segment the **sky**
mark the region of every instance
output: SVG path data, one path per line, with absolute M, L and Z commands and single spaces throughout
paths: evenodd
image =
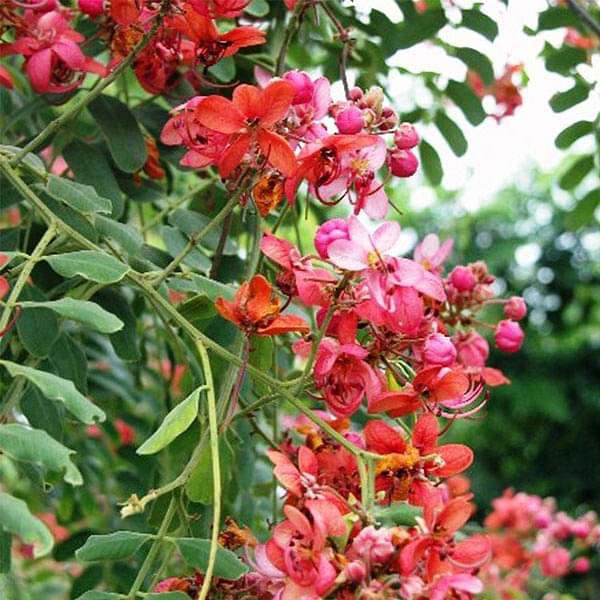
M 514 116 L 505 119 L 499 124 L 490 118 L 477 127 L 470 126 L 456 107 L 449 106 L 448 114 L 462 127 L 469 142 L 469 149 L 463 157 L 455 157 L 434 127 L 423 132 L 440 153 L 445 172 L 443 187 L 460 191 L 458 201 L 466 211 L 471 211 L 490 201 L 498 191 L 537 165 L 545 171 L 558 169 L 566 153 L 555 148 L 554 139 L 565 127 L 579 119 L 594 119 L 600 109 L 600 97 L 597 90 L 587 101 L 559 114 L 553 113 L 548 104 L 550 97 L 558 91 L 563 91 L 572 86 L 572 80 L 546 71 L 540 55 L 545 39 L 556 46 L 561 45 L 565 30 L 548 31 L 541 36 L 529 36 L 522 30 L 525 24 L 535 29 L 538 13 L 548 7 L 547 0 L 510 0 L 507 8 L 495 0 L 484 0 L 482 9 L 499 23 L 499 35 L 493 43 L 471 31 L 446 27 L 440 33 L 441 39 L 458 46 L 470 46 L 486 54 L 493 62 L 497 75 L 502 72 L 505 64 L 523 63 L 529 79 L 527 87 L 522 91 L 523 103 Z M 390 59 L 390 66 L 401 66 L 417 73 L 426 69 L 446 75 L 463 81 L 467 70 L 460 60 L 448 57 L 442 49 L 420 44 L 400 52 Z M 360 11 L 381 10 L 392 20 L 400 21 L 402 16 L 394 0 L 354 0 L 354 4 Z M 405 77 L 393 74 L 390 83 L 393 87 L 392 94 L 401 98 L 408 93 L 416 95 L 420 104 L 426 107 L 429 100 L 427 90 L 416 90 L 410 87 Z M 415 203 L 414 208 L 424 207 L 435 200 L 434 191 L 424 186 L 416 184 L 410 199 Z M 589 80 L 600 77 L 600 57 L 596 55 L 592 64 L 580 66 L 580 73 Z M 585 150 L 586 140 L 581 140 L 571 148 L 574 153 Z M 559 198 L 567 208 L 572 200 L 571 195 L 558 193 Z M 455 0 L 455 4 L 467 9 L 473 4 L 468 0 Z M 449 18 L 453 17 L 450 9 Z

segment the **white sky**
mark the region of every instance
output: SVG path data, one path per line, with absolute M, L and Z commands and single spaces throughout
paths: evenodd
M 445 172 L 443 184 L 446 188 L 462 190 L 459 201 L 465 210 L 469 211 L 492 199 L 494 194 L 536 164 L 544 170 L 551 170 L 557 167 L 566 154 L 554 147 L 554 139 L 562 129 L 579 119 L 593 120 L 600 110 L 600 97 L 597 90 L 588 100 L 562 113 L 553 113 L 547 102 L 555 92 L 570 89 L 573 79 L 547 72 L 539 55 L 546 40 L 558 47 L 564 37 L 564 29 L 555 30 L 536 36 L 529 36 L 522 31 L 525 24 L 535 29 L 538 13 L 548 7 L 546 0 L 510 0 L 508 9 L 495 0 L 483 0 L 484 10 L 498 22 L 500 33 L 493 44 L 478 34 L 462 29 L 444 28 L 440 34 L 445 41 L 458 46 L 470 46 L 482 52 L 491 58 L 498 76 L 506 63 L 523 63 L 529 79 L 527 87 L 522 91 L 523 103 L 514 116 L 506 118 L 499 125 L 491 118 L 477 127 L 471 127 L 456 107 L 449 107 L 448 113 L 463 129 L 469 142 L 469 150 L 465 156 L 456 159 L 435 127 L 424 130 L 425 137 L 433 142 L 441 156 Z M 390 65 L 400 65 L 416 73 L 427 69 L 463 81 L 467 70 L 461 61 L 448 57 L 443 50 L 424 43 L 400 52 L 390 60 Z M 402 16 L 394 0 L 353 0 L 357 9 L 367 11 L 374 9 L 382 11 L 392 20 L 401 20 Z M 417 91 L 406 86 L 411 84 L 402 76 L 392 75 L 393 95 L 398 95 L 401 105 L 403 96 L 416 93 L 419 104 L 426 106 L 429 99 L 427 90 Z M 423 206 L 435 200 L 434 192 L 415 181 L 414 198 L 415 204 Z M 580 73 L 590 81 L 600 75 L 600 57 L 596 53 L 593 64 L 580 66 Z M 586 140 L 581 140 L 570 149 L 575 152 L 586 150 Z M 473 3 L 468 0 L 456 0 L 456 4 L 467 8 Z

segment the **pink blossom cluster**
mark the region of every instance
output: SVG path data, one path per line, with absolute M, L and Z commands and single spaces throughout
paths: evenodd
M 380 219 L 386 216 L 389 204 L 384 185 L 390 176 L 407 177 L 416 173 L 418 161 L 411 149 L 419 143 L 419 137 L 412 125 L 405 123 L 398 125 L 398 116 L 391 107 L 384 106 L 384 96 L 381 88 L 372 88 L 366 92 L 356 88 L 350 90 L 349 99 L 343 102 L 332 102 L 330 81 L 323 77 L 313 78 L 304 71 L 290 71 L 275 79 L 263 69 L 256 69 L 257 86 L 240 85 L 235 88 L 231 99 L 218 95 L 205 97 L 197 96 L 177 108 L 162 132 L 161 141 L 168 145 L 183 145 L 188 149 L 181 162 L 183 166 L 197 168 L 216 166 L 222 178 L 231 184 L 231 189 L 237 189 L 246 177 L 258 173 L 260 180 L 253 190 L 253 199 L 260 209 L 265 204 L 274 209 L 285 194 L 289 203 L 295 202 L 299 185 L 306 180 L 310 193 L 325 205 L 334 205 L 346 199 L 352 206 L 355 215 L 363 211 L 372 218 Z M 385 137 L 388 133 L 393 136 L 393 146 L 388 147 Z
M 505 594 L 516 594 L 527 591 L 529 582 L 537 570 L 546 578 L 559 579 L 570 574 L 586 574 L 591 568 L 590 556 L 600 541 L 600 526 L 596 513 L 589 511 L 576 519 L 557 509 L 554 499 L 546 499 L 509 489 L 492 502 L 493 511 L 484 521 L 490 537 L 492 548 L 492 561 L 482 569 L 481 577 L 489 588 Z M 546 600 L 555 596 L 545 596 Z
M 302 256 L 290 242 L 267 233 L 262 239 L 261 250 L 280 269 L 275 281 L 283 294 L 317 310 L 317 323 L 326 329 L 317 349 L 314 370 L 315 398 L 323 401 L 330 412 L 340 418 L 351 416 L 366 402 L 367 413 L 384 413 L 396 417 L 425 410 L 447 418 L 459 418 L 474 414 L 485 405 L 485 387 L 509 383 L 500 371 L 487 365 L 490 344 L 477 330 L 493 329 L 496 347 L 505 352 L 516 352 L 525 337 L 518 322 L 527 312 L 522 298 L 497 299 L 493 290 L 494 279 L 483 262 L 456 267 L 445 277 L 442 266 L 453 248 L 451 239 L 441 244 L 436 236 L 429 235 L 417 246 L 412 259 L 398 256 L 394 250 L 401 232 L 397 222 L 384 222 L 372 231 L 355 216 L 346 219 L 331 219 L 319 227 L 315 236 L 316 255 Z M 505 318 L 495 325 L 478 319 L 481 310 L 499 302 L 503 304 Z M 299 357 L 308 357 L 312 346 L 311 340 L 299 340 L 293 347 Z

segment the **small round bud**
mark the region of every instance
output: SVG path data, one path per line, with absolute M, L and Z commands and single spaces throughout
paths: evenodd
M 78 0 L 79 9 L 84 13 L 91 17 L 96 17 L 104 14 L 104 0 Z
M 355 106 L 351 105 L 339 112 L 336 117 L 336 125 L 340 133 L 352 135 L 360 132 L 364 125 L 364 121 L 362 111 Z
M 428 337 L 424 344 L 423 357 L 426 363 L 443 366 L 449 366 L 453 364 L 457 355 L 457 351 L 450 338 L 439 333 L 434 333 Z
M 513 296 L 505 303 L 504 308 L 504 313 L 507 318 L 518 321 L 522 319 L 526 316 L 527 312 L 527 307 L 525 302 L 523 298 L 518 296 Z
M 349 239 L 348 226 L 346 220 L 339 218 L 334 218 L 323 223 L 317 230 L 315 237 L 315 247 L 320 257 L 326 260 L 328 257 L 328 246 L 333 242 L 339 239 Z
M 476 280 L 471 268 L 464 266 L 456 266 L 450 274 L 449 279 L 451 284 L 460 292 L 469 292 L 473 290 L 476 284 Z
M 501 350 L 508 353 L 512 353 L 516 352 L 521 348 L 524 338 L 524 333 L 520 326 L 517 322 L 509 320 L 502 320 L 496 325 L 495 338 L 496 346 Z
M 398 177 L 405 178 L 412 176 L 417 171 L 419 164 L 417 157 L 409 150 L 396 150 L 390 154 L 389 164 L 392 174 Z
M 398 149 L 406 150 L 414 147 L 420 143 L 420 137 L 415 128 L 411 123 L 401 123 L 394 135 L 394 142 Z

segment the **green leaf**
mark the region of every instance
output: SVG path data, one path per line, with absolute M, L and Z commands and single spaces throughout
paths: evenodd
M 383 507 L 379 506 L 375 508 L 374 515 L 376 520 L 387 526 L 415 526 L 415 518 L 422 515 L 422 508 L 410 505 L 405 502 L 396 502 L 389 506 Z
M 205 445 L 202 451 L 198 464 L 192 473 L 186 485 L 186 493 L 191 501 L 208 505 L 213 504 L 214 490 L 214 486 L 212 474 L 212 457 L 209 445 Z M 222 487 L 225 488 L 226 480 L 231 474 L 234 457 L 233 451 L 231 446 L 223 435 L 219 440 L 219 458 L 223 480 Z
M 178 311 L 182 316 L 193 324 L 200 326 L 205 321 L 214 317 L 217 313 L 213 302 L 205 294 L 198 294 L 188 300 L 187 300 L 178 306 Z M 173 286 L 174 291 L 178 291 L 175 286 Z
M 163 449 L 188 428 L 195 421 L 198 411 L 198 406 L 201 389 L 197 388 L 187 398 L 180 403 L 167 414 L 157 431 L 138 448 L 137 453 L 141 455 L 153 454 Z
M 16 322 L 16 326 L 19 338 L 24 347 L 29 353 L 38 358 L 44 358 L 48 356 L 54 343 L 60 335 L 59 325 L 58 320 L 54 312 L 46 308 L 29 308 L 22 310 Z M 44 301 L 46 296 L 33 286 L 26 286 L 21 295 L 21 300 L 33 300 Z
M 590 90 L 588 86 L 581 83 L 576 83 L 573 87 L 566 91 L 557 93 L 552 96 L 549 103 L 553 111 L 559 113 L 567 110 L 575 105 L 584 101 L 589 96 Z
M 494 41 L 499 32 L 497 23 L 491 18 L 479 10 L 473 9 L 462 10 L 462 20 L 460 24 L 462 26 L 470 29 L 480 34 L 489 40 Z
M 53 538 L 50 532 L 42 522 L 31 514 L 25 502 L 6 493 L 0 491 L 0 529 L 6 532 L 16 535 L 26 544 L 33 544 L 35 548 L 34 553 L 36 557 L 44 556 L 48 554 L 52 548 L 53 544 Z
M 468 143 L 460 127 L 441 110 L 436 112 L 434 119 L 434 122 L 456 156 L 463 156 L 466 152 L 468 147 Z
M 576 160 L 567 171 L 563 174 L 559 180 L 559 186 L 564 190 L 571 190 L 581 183 L 581 182 L 594 167 L 594 155 L 585 155 Z
M 32 385 L 28 385 L 19 402 L 21 410 L 27 419 L 32 428 L 43 430 L 59 442 L 63 442 L 65 416 L 64 411 L 62 406 L 44 397 L 39 390 L 39 389 Z
M 83 250 L 69 253 L 51 255 L 44 258 L 50 265 L 52 269 L 62 276 L 68 278 L 79 276 L 91 281 L 105 284 L 114 283 L 120 281 L 128 271 L 128 267 L 115 258 L 103 252 L 88 250 Z
M 177 256 L 184 248 L 188 241 L 180 231 L 172 227 L 164 226 L 161 229 L 162 236 L 169 254 L 173 257 Z M 210 269 L 212 262 L 200 248 L 196 247 L 183 259 L 183 263 L 197 270 L 206 272 Z
M 565 216 L 565 224 L 568 229 L 575 230 L 585 226 L 592 222 L 596 210 L 600 204 L 600 188 L 595 188 L 586 194 L 569 213 Z
M 180 553 L 186 562 L 192 567 L 199 570 L 201 573 L 205 572 L 208 565 L 208 561 L 211 543 L 210 540 L 205 539 L 187 538 L 180 538 L 175 540 Z M 237 580 L 243 575 L 248 572 L 248 567 L 242 563 L 234 553 L 219 546 L 217 552 L 214 570 L 214 576 L 228 580 Z
M 253 0 L 250 4 L 245 10 L 245 12 L 251 15 L 258 17 L 262 17 L 266 16 L 269 12 L 269 6 L 267 0 Z
M 64 480 L 72 485 L 77 486 L 83 484 L 83 478 L 76 465 L 72 462 L 71 457 L 75 452 L 64 446 L 52 438 L 44 431 L 14 423 L 0 425 L 0 448 L 3 453 L 18 461 L 22 461 L 38 465 L 50 471 L 60 472 L 64 471 Z
M 84 394 L 87 393 L 87 359 L 84 351 L 80 344 L 69 335 L 63 332 L 51 349 L 50 355 L 49 359 L 53 367 L 53 372 L 60 377 L 72 381 L 77 389 Z
M 76 600 L 122 600 L 122 595 L 114 593 L 95 591 L 86 591 L 83 595 L 78 596 Z
M 491 85 L 494 81 L 494 73 L 493 66 L 489 58 L 480 52 L 468 47 L 455 48 L 454 55 L 466 64 L 468 68 L 478 73 L 485 85 Z
M 134 255 L 138 253 L 143 243 L 143 238 L 139 231 L 130 225 L 118 222 L 108 218 L 98 215 L 95 219 L 95 227 L 102 237 L 107 237 L 116 241 L 128 255 Z
M 54 311 L 64 317 L 83 323 L 92 329 L 101 333 L 113 333 L 119 330 L 123 327 L 123 322 L 114 315 L 101 308 L 100 306 L 90 301 L 80 300 L 68 297 L 57 300 L 44 302 L 24 302 L 20 304 L 24 307 L 45 307 Z
M 208 72 L 220 81 L 226 83 L 231 81 L 235 78 L 236 72 L 236 68 L 235 61 L 231 55 L 220 60 L 213 66 L 209 67 Z
M 443 176 L 443 170 L 440 158 L 436 150 L 429 143 L 424 140 L 422 140 L 419 146 L 420 157 L 424 172 L 426 177 L 432 185 L 436 186 L 440 184 Z
M 593 124 L 591 121 L 581 120 L 570 125 L 558 134 L 555 140 L 555 145 L 560 149 L 566 149 L 583 136 L 593 133 Z
M 11 534 L 0 529 L 0 575 L 10 572 L 11 566 L 11 558 L 12 538 Z
M 233 286 L 227 285 L 197 274 L 190 274 L 189 278 L 184 279 L 178 277 L 174 277 L 168 280 L 168 287 L 180 292 L 194 292 L 206 295 L 213 303 L 218 297 L 222 297 L 228 300 L 233 300 L 236 290 Z
M 393 37 L 388 40 L 384 36 L 384 46 L 391 45 L 395 50 L 408 48 L 433 37 L 447 24 L 447 19 L 443 10 L 435 9 L 430 9 L 413 18 L 407 20 L 401 25 L 396 25 Z
M 83 546 L 76 551 L 75 555 L 78 560 L 86 562 L 109 560 L 113 561 L 125 559 L 132 555 L 140 549 L 142 545 L 151 539 L 151 535 L 130 531 L 119 531 L 106 535 L 90 535 Z
M 45 190 L 50 196 L 72 208 L 84 214 L 103 213 L 111 213 L 112 208 L 112 204 L 109 199 L 99 196 L 91 186 L 80 184 L 65 178 L 49 175 Z
M 100 128 L 109 148 L 112 157 L 119 169 L 127 173 L 134 173 L 141 169 L 147 160 L 147 151 L 143 135 L 135 118 L 126 105 L 113 96 L 101 95 L 90 103 L 88 108 Z
M 92 186 L 100 196 L 107 198 L 112 202 L 112 218 L 120 218 L 124 209 L 124 203 L 121 191 L 113 172 L 104 153 L 96 146 L 91 145 L 79 140 L 74 140 L 63 149 L 62 154 L 78 182 Z
M 580 25 L 577 17 L 568 7 L 552 7 L 540 13 L 538 17 L 538 31 L 548 30 L 565 27 L 570 27 Z
M 582 49 L 569 46 L 564 46 L 558 49 L 552 49 L 547 55 L 545 61 L 546 68 L 548 71 L 566 74 L 575 66 L 586 61 L 587 59 L 587 52 Z
M 210 223 L 211 218 L 207 216 L 194 211 L 183 209 L 178 209 L 169 215 L 169 223 L 177 228 L 189 237 L 195 236 L 205 227 Z M 199 241 L 199 245 L 212 250 L 216 250 L 223 227 L 216 227 Z M 228 238 L 226 241 L 223 254 L 228 255 L 232 255 L 237 253 L 237 245 L 233 239 Z
M 137 329 L 138 321 L 128 301 L 120 294 L 112 290 L 105 290 L 94 296 L 94 300 L 105 309 L 119 318 L 123 323 L 123 327 L 114 333 L 110 334 L 110 341 L 116 353 L 122 360 L 130 362 L 139 360 L 141 356 Z
M 480 99 L 466 83 L 450 80 L 446 89 L 446 93 L 451 100 L 459 107 L 469 122 L 473 125 L 478 125 L 486 119 L 486 114 L 481 103 Z
M 38 388 L 46 398 L 62 402 L 72 414 L 85 424 L 93 424 L 95 420 L 104 421 L 106 417 L 102 410 L 91 402 L 76 389 L 72 382 L 50 373 L 8 361 L 2 360 L 0 362 L 8 371 L 12 377 L 23 376 Z

